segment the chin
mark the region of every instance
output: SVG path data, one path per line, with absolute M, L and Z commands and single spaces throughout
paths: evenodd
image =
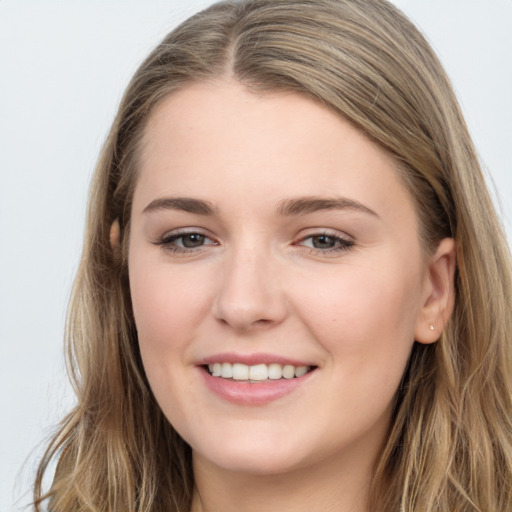
M 296 446 L 286 446 L 281 437 L 279 441 L 273 440 L 253 439 L 244 443 L 233 442 L 226 446 L 210 444 L 209 449 L 193 449 L 193 456 L 195 461 L 206 460 L 210 464 L 229 472 L 240 474 L 255 475 L 273 475 L 282 474 L 300 468 L 307 457 L 299 452 Z M 216 445 L 217 449 L 212 451 L 211 447 Z
M 240 475 L 265 476 L 277 475 L 287 473 L 301 467 L 300 462 L 293 458 L 278 454 L 256 454 L 241 453 L 230 456 L 219 458 L 213 458 L 208 462 L 226 471 Z

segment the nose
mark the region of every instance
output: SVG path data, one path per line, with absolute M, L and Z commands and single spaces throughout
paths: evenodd
M 238 331 L 245 331 L 257 328 L 269 327 L 281 323 L 287 315 L 287 305 L 284 292 L 280 283 L 278 268 L 268 253 L 259 254 L 254 251 L 242 250 L 228 258 L 224 263 L 220 278 L 218 291 L 213 304 L 213 314 L 216 319 Z

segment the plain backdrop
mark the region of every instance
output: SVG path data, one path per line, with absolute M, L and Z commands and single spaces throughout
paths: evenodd
M 23 510 L 27 504 L 36 461 L 41 454 L 44 440 L 74 400 L 65 375 L 62 351 L 63 328 L 67 302 L 80 251 L 88 183 L 101 146 L 127 81 L 143 58 L 173 26 L 207 4 L 209 0 L 0 0 L 0 512 Z M 512 0 L 395 0 L 421 28 L 439 54 L 452 79 L 485 168 L 494 189 L 510 240 L 512 233 L 512 166 L 510 156 L 512 137 Z

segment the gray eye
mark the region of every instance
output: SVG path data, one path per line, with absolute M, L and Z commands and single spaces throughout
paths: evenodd
M 180 236 L 181 241 L 181 245 L 186 248 L 196 248 L 204 245 L 205 240 L 205 236 L 198 233 L 192 233 Z
M 337 239 L 331 236 L 325 235 L 317 235 L 312 237 L 311 238 L 311 243 L 314 248 L 319 249 L 330 249 L 335 247 L 338 241 Z

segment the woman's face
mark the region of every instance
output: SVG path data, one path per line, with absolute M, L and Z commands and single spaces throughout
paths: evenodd
M 165 99 L 150 117 L 143 140 L 139 175 L 134 194 L 129 251 L 129 274 L 133 306 L 143 363 L 155 397 L 171 423 L 193 449 L 195 462 L 230 470 L 260 474 L 277 473 L 329 461 L 371 464 L 388 431 L 393 400 L 415 338 L 431 342 L 425 310 L 433 287 L 420 245 L 413 201 L 396 174 L 394 159 L 336 114 L 305 97 L 294 93 L 252 94 L 235 82 L 193 84 Z

